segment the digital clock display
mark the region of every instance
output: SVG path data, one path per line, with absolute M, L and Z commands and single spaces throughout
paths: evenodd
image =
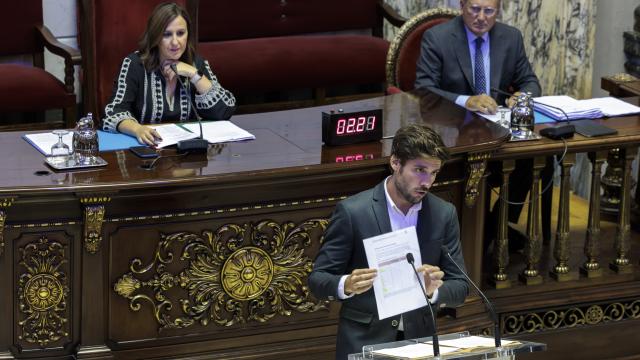
M 382 137 L 382 109 L 377 109 L 358 112 L 351 112 L 347 113 L 339 111 L 322 112 L 322 124 L 323 128 L 322 137 L 324 144 L 329 146 L 350 144 L 380 140 Z

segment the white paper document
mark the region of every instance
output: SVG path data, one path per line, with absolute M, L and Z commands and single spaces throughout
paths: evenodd
M 363 240 L 369 268 L 376 268 L 378 272 L 373 284 L 379 318 L 383 319 L 422 307 L 427 305 L 425 297 L 417 280 L 413 269 L 407 260 L 406 253 L 412 253 L 417 267 L 422 264 L 418 241 L 415 227 L 410 227 Z M 420 273 L 421 282 L 424 282 Z
M 634 105 L 613 97 L 603 97 L 601 98 L 597 98 L 582 100 L 580 101 L 587 104 L 592 107 L 598 108 L 602 112 L 604 116 L 611 117 L 635 114 L 640 112 L 640 107 Z
M 484 348 L 491 348 L 495 347 L 495 340 L 493 337 L 475 336 L 468 336 L 455 339 L 443 340 L 439 341 L 440 346 L 445 346 L 463 349 Z M 507 340 L 502 339 L 501 342 L 502 347 L 507 346 L 519 342 L 515 341 Z M 431 342 L 427 342 L 427 344 L 431 344 Z
M 511 114 L 511 110 L 507 108 L 499 106 L 496 112 L 496 114 L 487 114 L 479 112 L 476 112 L 476 114 L 488 120 L 498 124 L 502 123 L 506 124 L 510 124 Z
M 433 345 L 425 343 L 417 343 L 409 345 L 393 348 L 382 349 L 373 351 L 374 354 L 378 355 L 408 359 L 421 359 L 434 356 Z M 453 347 L 447 347 L 441 345 L 439 349 L 441 355 L 442 355 L 458 351 L 460 349 Z
M 156 145 L 159 149 L 160 148 L 176 144 L 177 142 L 194 138 L 195 138 L 200 134 L 191 132 L 175 124 L 165 124 L 161 125 L 153 126 L 153 127 L 158 133 L 163 140 Z
M 218 143 L 256 139 L 254 135 L 230 122 L 231 121 L 213 121 L 211 122 L 202 122 L 202 128 L 203 138 L 207 140 L 210 143 Z M 199 136 L 200 132 L 199 124 L 197 123 L 190 123 L 182 124 L 183 127 L 195 134 Z
M 24 135 L 24 138 L 46 156 L 51 156 L 51 147 L 58 142 L 59 138 L 58 135 L 54 134 L 51 132 L 42 133 L 28 134 Z M 62 139 L 65 144 L 69 147 L 70 151 L 73 151 L 73 131 L 69 131 L 67 134 L 63 135 Z

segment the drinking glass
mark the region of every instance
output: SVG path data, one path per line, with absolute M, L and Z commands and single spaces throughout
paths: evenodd
M 51 147 L 51 156 L 67 156 L 71 154 L 69 146 L 63 142 L 63 136 L 70 132 L 67 130 L 53 130 L 52 133 L 58 136 L 58 142 Z
M 498 106 L 497 111 L 497 115 L 499 116 L 498 123 L 500 125 L 508 129 L 509 129 L 511 125 L 510 123 L 510 119 L 507 118 L 507 116 L 511 111 L 508 107 Z

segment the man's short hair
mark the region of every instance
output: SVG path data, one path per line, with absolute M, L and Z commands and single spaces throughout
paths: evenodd
M 432 129 L 424 125 L 418 124 L 410 124 L 399 129 L 394 136 L 392 144 L 391 154 L 399 159 L 401 165 L 405 165 L 406 161 L 426 156 L 439 159 L 443 163 L 451 157 L 439 134 Z
M 501 0 L 498 0 L 497 4 L 497 8 L 500 9 L 501 7 Z M 465 3 L 469 0 L 461 0 L 461 2 L 467 4 Z

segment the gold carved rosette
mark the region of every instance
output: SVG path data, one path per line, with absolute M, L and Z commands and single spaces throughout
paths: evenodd
M 68 336 L 69 326 L 67 317 L 67 300 L 69 293 L 67 275 L 63 268 L 67 261 L 65 257 L 65 246 L 43 236 L 19 249 L 21 256 L 19 265 L 27 271 L 20 275 L 18 282 L 18 291 L 19 313 L 18 318 L 19 340 L 38 345 L 42 348 L 52 343 Z
M 311 246 L 314 233 L 319 239 L 327 225 L 327 219 L 312 219 L 297 225 L 292 222 L 278 223 L 268 220 L 257 223 L 226 224 L 213 231 L 203 231 L 201 235 L 185 232 L 162 234 L 151 260 L 145 264 L 140 258 L 134 258 L 130 263 L 130 271 L 119 278 L 114 285 L 114 292 L 129 300 L 130 310 L 139 311 L 143 305 L 150 306 L 159 326 L 158 330 L 186 328 L 198 322 L 205 327 L 211 322 L 219 326 L 230 326 L 251 321 L 266 322 L 277 315 L 290 316 L 294 312 L 313 312 L 326 308 L 325 303 L 313 300 L 305 281 L 312 268 L 312 260 L 305 255 L 305 249 Z

